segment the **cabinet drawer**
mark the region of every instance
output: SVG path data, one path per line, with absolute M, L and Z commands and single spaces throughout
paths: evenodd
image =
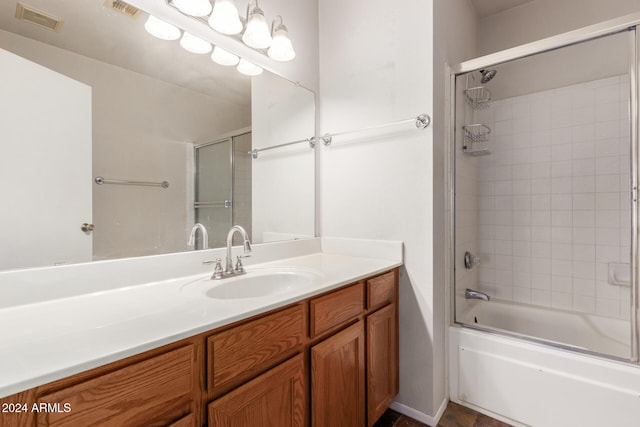
M 40 397 L 37 402 L 61 406 L 61 411 L 37 413 L 38 426 L 133 426 L 165 426 L 191 412 L 194 386 L 194 345 L 189 345 L 61 390 Z M 67 402 L 70 410 L 66 413 L 63 406 Z
M 302 305 L 298 305 L 249 322 L 214 335 L 207 339 L 207 350 L 208 370 L 207 379 L 209 389 L 217 393 L 222 390 L 227 390 L 242 383 L 274 366 L 302 349 L 305 328 Z
M 367 309 L 374 309 L 395 301 L 396 297 L 396 270 L 395 270 L 367 280 Z
M 361 282 L 348 287 L 314 299 L 310 301 L 310 336 L 314 337 L 332 329 L 354 318 L 364 311 L 364 293 L 363 288 L 364 284 Z

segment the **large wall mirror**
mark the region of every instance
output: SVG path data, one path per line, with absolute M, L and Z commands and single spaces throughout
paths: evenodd
M 251 78 L 211 61 L 209 55 L 196 55 L 181 48 L 178 42 L 155 39 L 143 29 L 148 15 L 142 10 L 132 17 L 112 8 L 112 2 L 101 0 L 23 0 L 22 4 L 63 22 L 56 31 L 16 18 L 17 0 L 5 0 L 0 3 L 0 188 L 3 208 L 0 224 L 0 271 L 169 253 L 224 246 L 229 228 L 238 223 L 248 230 L 254 243 L 314 237 L 314 150 L 305 142 L 260 152 L 256 159 L 249 151 L 313 137 L 315 126 L 314 93 L 267 71 Z M 199 231 L 193 245 L 188 244 L 190 233 L 197 222 L 207 229 L 207 242 Z

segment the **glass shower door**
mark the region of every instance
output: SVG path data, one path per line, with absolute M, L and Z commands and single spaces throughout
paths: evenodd
M 629 56 L 636 32 L 630 30 L 456 75 L 454 171 L 455 322 L 475 327 L 497 330 L 574 349 L 629 359 L 631 354 L 630 333 L 631 314 L 632 222 L 630 103 L 632 61 Z
M 232 225 L 233 213 L 233 147 L 232 138 L 223 140 L 196 147 L 195 161 L 196 165 L 195 194 L 195 221 L 202 224 L 208 231 L 209 247 L 221 247 L 226 245 L 226 236 Z M 201 242 L 196 242 L 196 247 L 202 247 Z

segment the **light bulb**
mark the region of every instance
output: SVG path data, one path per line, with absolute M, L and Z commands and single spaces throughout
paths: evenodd
M 268 48 L 271 44 L 272 40 L 268 25 L 262 10 L 256 6 L 249 12 L 249 16 L 246 28 L 242 38 L 243 41 L 246 45 L 256 49 L 263 49 Z
M 287 28 L 281 23 L 276 26 L 274 21 L 274 26 L 275 26 L 271 47 L 268 50 L 268 56 L 277 61 L 289 61 L 295 58 L 295 52 L 293 48 L 292 43 L 289 37 Z
M 243 25 L 239 18 L 238 10 L 231 0 L 216 0 L 210 17 L 208 21 L 209 25 L 215 30 L 223 34 L 230 35 L 238 34 L 242 31 Z
M 227 66 L 231 66 L 239 64 L 240 59 L 239 57 L 223 49 L 218 46 L 215 46 L 212 53 L 211 58 L 213 61 L 221 65 Z
M 180 45 L 186 50 L 193 53 L 200 54 L 205 54 L 211 52 L 213 46 L 208 42 L 189 33 L 185 31 L 180 41 Z
M 154 36 L 163 40 L 175 40 L 181 37 L 181 33 L 180 29 L 154 16 L 150 15 L 144 26 L 146 31 L 150 34 Z
M 241 73 L 245 75 L 252 76 L 256 76 L 262 73 L 264 69 L 244 59 L 240 59 L 240 60 L 237 66 L 237 70 Z
M 210 14 L 212 10 L 212 6 L 209 0 L 172 0 L 172 4 L 182 12 L 189 15 L 194 16 L 206 16 Z

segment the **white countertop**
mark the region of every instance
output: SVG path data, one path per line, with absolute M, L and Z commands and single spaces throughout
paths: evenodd
M 220 300 L 207 297 L 203 289 L 225 281 L 199 281 L 210 277 L 211 272 L 92 292 L 0 308 L 0 397 L 9 395 L 161 346 L 322 293 L 402 265 L 401 243 L 396 242 L 400 253 L 387 258 L 348 255 L 349 251 L 335 250 L 336 241 L 332 240 L 325 245 L 336 253 L 320 252 L 247 266 L 247 277 L 261 272 L 282 270 L 314 272 L 313 281 L 302 287 L 277 295 L 253 298 Z M 360 249 L 360 241 L 352 248 Z

